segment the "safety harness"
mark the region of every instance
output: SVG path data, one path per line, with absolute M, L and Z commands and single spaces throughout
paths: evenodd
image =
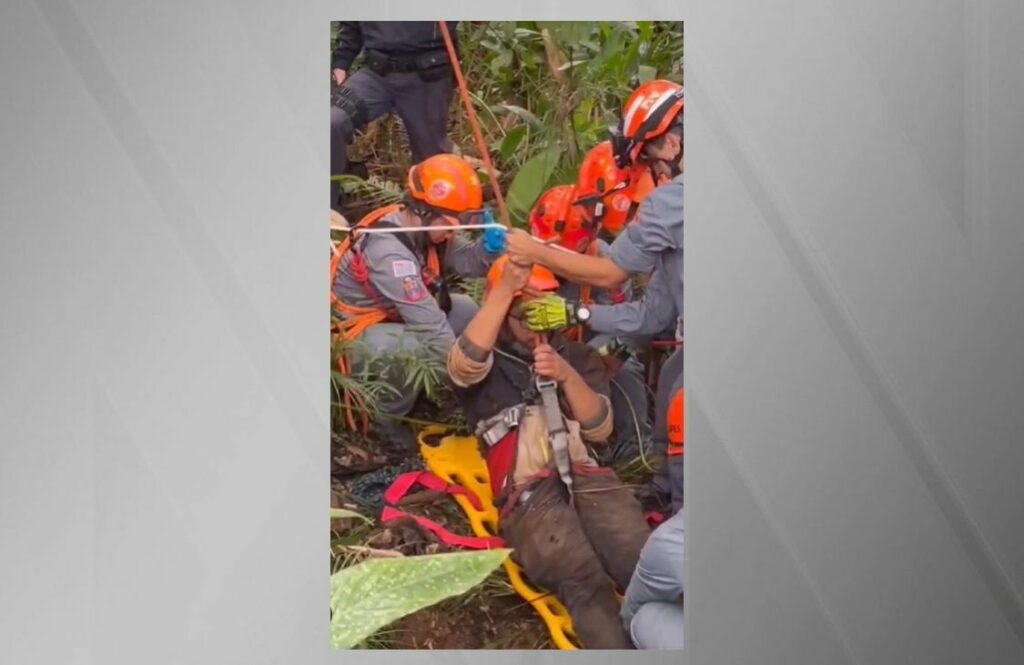
M 380 294 L 370 281 L 369 267 L 362 252 L 362 244 L 366 238 L 355 239 L 352 232 L 334 248 L 330 265 L 330 300 L 332 309 L 340 315 L 335 318 L 335 337 L 350 342 L 355 340 L 369 327 L 387 321 L 402 321 L 396 308 L 384 302 Z M 370 306 L 360 306 L 345 302 L 334 293 L 334 286 L 343 257 L 351 251 L 352 257 L 345 269 L 361 287 L 374 305 Z M 436 247 L 428 243 L 426 266 L 422 272 L 424 283 L 434 293 L 448 294 L 441 275 L 440 259 Z M 359 410 L 363 432 L 368 429 L 367 408 L 359 394 L 344 390 L 343 405 L 346 421 L 350 429 L 357 429 L 354 411 Z M 380 208 L 364 216 L 352 229 L 394 224 L 385 218 L 404 209 L 403 203 Z M 347 376 L 351 370 L 350 363 L 342 352 L 337 358 L 338 371 Z M 405 244 L 408 240 L 396 234 Z M 416 253 L 410 243 L 410 250 Z

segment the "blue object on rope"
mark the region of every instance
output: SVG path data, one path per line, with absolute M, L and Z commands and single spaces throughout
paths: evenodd
M 496 254 L 504 252 L 507 247 L 506 237 L 507 233 L 507 229 L 502 225 L 495 222 L 492 211 L 488 206 L 483 213 L 485 224 L 492 225 L 484 230 L 483 239 L 483 244 L 485 251 L 489 254 Z

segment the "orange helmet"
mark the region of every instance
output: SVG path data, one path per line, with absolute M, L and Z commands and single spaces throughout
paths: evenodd
M 563 247 L 572 251 L 581 252 L 585 250 L 587 244 L 593 237 L 594 224 L 585 219 L 579 208 L 573 204 L 575 197 L 575 187 L 571 185 L 559 185 L 548 190 L 539 198 L 530 215 L 529 222 L 531 233 L 541 239 L 546 240 L 559 235 L 558 243 Z
M 538 292 L 555 291 L 561 286 L 554 274 L 548 269 L 538 264 L 533 264 L 527 288 Z M 486 288 L 488 292 L 500 281 L 505 268 L 509 260 L 507 255 L 503 255 L 496 260 L 488 271 Z
M 630 180 L 630 172 L 617 166 L 611 141 L 605 141 L 592 148 L 585 156 L 580 168 L 578 179 L 576 204 L 582 207 L 585 216 L 602 227 L 613 231 L 624 227 L 628 219 L 631 202 L 629 194 Z
M 407 181 L 408 196 L 407 200 L 416 212 L 440 214 L 457 217 L 463 223 L 470 223 L 463 217 L 479 215 L 482 211 L 483 201 L 482 185 L 476 172 L 463 158 L 449 154 L 437 154 L 413 166 L 409 171 Z
M 623 157 L 627 157 L 629 162 L 636 160 L 645 143 L 665 133 L 683 111 L 684 107 L 684 94 L 682 85 L 670 81 L 658 79 L 642 84 L 631 95 L 623 107 L 620 128 L 625 141 Z

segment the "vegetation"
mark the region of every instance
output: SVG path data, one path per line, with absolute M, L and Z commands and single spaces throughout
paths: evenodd
M 439 575 L 430 579 L 431 591 L 402 586 L 402 606 L 381 602 L 385 595 L 394 593 L 395 575 L 412 585 L 420 575 L 418 559 L 455 556 L 414 527 L 376 524 L 356 509 L 367 510 L 358 480 L 409 463 L 409 452 L 345 429 L 341 397 L 348 390 L 358 408 L 371 415 L 395 392 L 373 370 L 389 366 L 403 368 L 425 394 L 412 413 L 412 422 L 435 421 L 466 427 L 449 389 L 441 380 L 445 368 L 411 347 L 377 358 L 357 344 L 337 342 L 332 349 L 332 591 L 332 638 L 336 646 L 371 648 L 551 648 L 546 628 L 530 607 L 514 593 L 496 560 L 482 558 L 469 577 L 456 580 L 444 564 L 429 564 Z M 471 93 L 471 98 L 514 223 L 522 226 L 537 197 L 551 185 L 574 182 L 583 154 L 607 137 L 606 128 L 616 122 L 624 100 L 639 83 L 659 77 L 682 82 L 683 44 L 680 22 L 560 22 L 498 21 L 460 23 L 461 64 Z M 411 158 L 401 119 L 391 116 L 367 126 L 348 149 L 354 173 L 338 177 L 347 194 L 347 217 L 351 223 L 370 210 L 399 200 Z M 469 158 L 481 158 L 458 92 L 452 102 L 450 136 L 457 150 Z M 466 520 L 451 500 L 420 504 L 414 510 L 461 532 L 467 532 Z M 639 456 L 619 464 L 620 476 L 627 482 L 641 482 L 650 471 L 646 458 Z M 344 375 L 337 371 L 337 357 L 361 355 L 370 360 L 359 373 Z M 484 284 L 482 279 L 455 279 L 452 286 L 479 301 Z

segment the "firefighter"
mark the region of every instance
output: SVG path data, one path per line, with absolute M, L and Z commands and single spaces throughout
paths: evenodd
M 580 342 L 565 341 L 557 332 L 548 340 L 525 327 L 519 319 L 524 303 L 560 287 L 556 277 L 544 268 L 515 265 L 502 256 L 489 271 L 484 303 L 450 350 L 447 367 L 467 419 L 484 447 L 496 504 L 500 507 L 499 532 L 513 550 L 512 556 L 532 581 L 551 590 L 570 612 L 575 632 L 584 648 L 630 648 L 630 643 L 609 578 L 624 591 L 650 532 L 637 500 L 611 469 L 599 467 L 583 443 L 600 444 L 607 440 L 613 423 L 605 366 L 596 350 Z
M 614 416 L 613 442 L 610 459 L 621 459 L 635 455 L 641 444 L 651 438 L 651 427 L 648 417 L 648 404 L 643 365 L 621 340 L 606 334 L 597 334 L 579 325 L 564 332 L 568 339 L 585 342 L 596 349 L 604 350 L 613 373 L 611 397 Z M 543 241 L 551 241 L 570 251 L 594 255 L 603 255 L 607 250 L 607 245 L 596 237 L 601 224 L 592 216 L 588 217 L 574 202 L 578 199 L 577 188 L 572 185 L 560 185 L 550 189 L 539 198 L 530 215 L 529 224 L 532 235 Z M 570 301 L 577 301 L 584 305 L 598 304 L 609 305 L 626 302 L 630 295 L 628 282 L 617 287 L 596 289 L 586 285 L 581 286 L 567 280 L 560 280 L 559 295 Z M 585 158 L 580 174 L 589 173 L 587 166 L 590 162 Z
M 398 350 L 424 354 L 442 364 L 456 337 L 478 309 L 469 296 L 448 293 L 445 270 L 468 276 L 483 276 L 503 247 L 485 247 L 482 241 L 472 242 L 454 233 L 460 224 L 480 223 L 482 214 L 482 186 L 474 169 L 459 157 L 442 153 L 410 168 L 403 202 L 377 210 L 360 221 L 355 232 L 337 248 L 333 262 L 332 299 L 343 337 L 355 343 L 349 354 L 347 371 L 359 372 L 369 367 L 370 358 L 384 357 Z M 373 368 L 397 393 L 382 396 L 380 407 L 382 419 L 374 426 L 382 437 L 396 438 L 415 451 L 415 441 L 410 431 L 393 418 L 407 415 L 417 397 L 400 365 Z M 414 233 L 359 234 L 358 229 L 398 229 L 426 226 L 445 227 L 440 229 Z
M 452 152 L 453 147 L 447 133 L 450 105 L 454 89 L 454 75 L 438 21 L 340 21 L 332 64 L 332 83 L 336 86 L 332 92 L 331 119 L 331 175 L 345 174 L 347 167 L 346 148 L 356 131 L 372 121 L 392 111 L 396 112 L 402 120 L 408 135 L 413 159 L 417 163 L 439 153 Z M 339 184 L 331 182 L 331 208 L 338 208 Z M 365 65 L 350 75 L 352 64 L 362 51 Z M 457 47 L 456 21 L 448 21 L 449 31 Z
M 666 314 L 681 319 L 683 308 L 683 87 L 670 81 L 654 80 L 638 87 L 623 106 L 619 138 L 613 142 L 620 163 L 641 164 L 648 168 L 655 182 L 664 182 L 643 199 L 635 218 L 615 240 L 604 257 L 565 252 L 543 245 L 522 231 L 510 231 L 507 239 L 510 257 L 519 262 L 542 264 L 560 276 L 581 284 L 603 287 L 619 285 L 632 274 L 651 274 L 656 288 L 639 302 L 590 308 L 588 325 L 594 331 L 620 335 L 630 326 L 635 332 L 637 321 L 648 324 L 663 321 Z M 655 425 L 655 444 L 667 457 L 662 473 L 655 478 L 656 487 L 668 484 L 674 511 L 683 504 L 683 455 L 680 447 L 668 444 L 666 428 Z M 679 347 L 663 368 L 659 383 L 657 406 L 667 409 L 669 395 L 682 386 L 683 347 Z M 547 312 L 556 318 L 572 318 L 576 305 L 570 302 L 564 313 Z M 549 298 L 543 307 L 557 308 L 553 300 Z M 538 303 L 539 318 L 544 320 L 545 314 Z M 637 332 L 655 334 L 659 330 L 651 329 Z

